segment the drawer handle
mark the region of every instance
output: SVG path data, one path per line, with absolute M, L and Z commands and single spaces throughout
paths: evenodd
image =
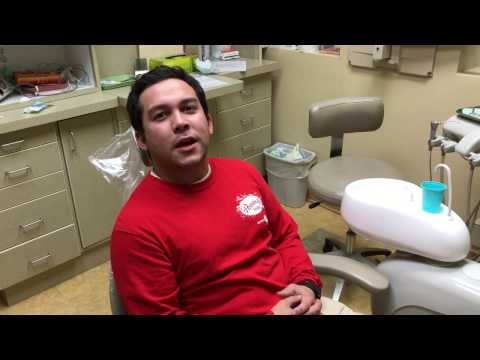
M 248 128 L 252 127 L 254 119 L 253 115 L 252 117 L 251 115 L 250 117 L 246 119 L 242 119 L 240 122 L 242 127 L 244 128 Z
M 20 225 L 19 224 L 19 228 L 24 232 L 27 232 L 39 227 L 45 221 L 41 218 L 39 218 L 39 219 L 28 224 Z
M 76 147 L 75 139 L 73 131 L 69 131 L 70 139 L 71 139 L 70 144 L 71 148 L 71 152 L 75 152 L 77 148 Z
M 242 154 L 246 155 L 250 154 L 256 150 L 255 146 L 248 144 L 249 145 L 245 145 L 241 147 Z
M 44 256 L 34 260 L 30 260 L 31 265 L 34 266 L 40 265 L 48 261 L 48 260 L 51 256 L 51 254 L 49 252 L 48 254 Z
M 241 95 L 244 96 L 248 97 L 253 95 L 253 88 L 247 88 L 249 89 L 244 89 L 240 91 Z
M 10 152 L 18 150 L 23 144 L 24 143 L 24 139 L 1 145 L 1 149 L 6 152 Z
M 29 172 L 31 169 L 31 167 L 27 165 L 23 168 L 22 168 L 15 170 L 7 171 L 5 172 L 5 176 L 11 178 L 16 178 L 20 177 L 27 176 Z

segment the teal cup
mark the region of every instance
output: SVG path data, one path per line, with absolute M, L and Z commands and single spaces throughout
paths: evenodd
M 447 188 L 446 184 L 440 182 L 434 181 L 425 181 L 421 183 L 422 193 L 422 209 L 427 212 L 432 213 L 439 213 L 443 211 L 441 205 L 444 197 L 444 193 Z

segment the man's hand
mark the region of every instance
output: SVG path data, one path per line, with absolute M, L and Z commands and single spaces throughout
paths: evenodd
M 294 306 L 297 304 L 301 301 L 301 295 L 293 295 L 295 296 L 290 296 L 285 298 L 285 299 L 280 300 L 271 310 L 274 315 L 298 315 L 295 313 Z
M 316 299 L 314 303 L 304 315 L 319 315 L 323 314 L 321 312 L 322 304 L 320 299 Z
M 290 284 L 278 293 L 280 295 L 286 298 L 294 296 L 300 296 L 301 301 L 292 309 L 295 315 L 317 315 L 321 314 L 321 303 L 320 299 L 316 299 L 314 292 L 309 288 L 305 286 L 296 284 Z

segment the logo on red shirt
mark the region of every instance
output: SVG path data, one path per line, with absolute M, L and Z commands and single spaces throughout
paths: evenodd
M 242 217 L 247 216 L 254 216 L 260 213 L 264 208 L 261 198 L 254 194 L 249 194 L 247 195 L 242 195 L 237 197 L 237 208 L 236 206 L 237 211 Z

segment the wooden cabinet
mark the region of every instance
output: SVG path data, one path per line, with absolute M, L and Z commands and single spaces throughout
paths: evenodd
M 81 254 L 78 238 L 78 234 L 74 225 L 72 224 L 49 233 L 14 247 L 8 250 L 0 252 L 0 289 L 4 289 L 55 267 L 67 261 L 77 257 Z
M 50 124 L 33 128 L 0 135 L 0 172 L 2 176 L 0 182 L 0 227 L 2 234 L 0 241 L 0 290 L 22 281 L 81 255 L 79 238 L 74 218 L 74 212 L 65 174 L 61 149 L 58 142 L 55 124 Z
M 121 195 L 114 186 L 106 182 L 100 173 L 96 171 L 92 164 L 88 160 L 88 156 L 92 155 L 96 150 L 108 144 L 114 135 L 118 125 L 114 123 L 116 120 L 111 110 L 107 110 L 61 121 L 59 123 L 60 134 L 64 150 L 65 160 L 69 177 L 74 206 L 80 234 L 81 244 L 85 248 L 110 237 L 115 219 L 121 206 Z
M 209 151 L 209 156 L 238 158 L 248 161 L 257 167 L 261 173 L 265 175 L 263 149 L 271 145 L 271 80 L 268 74 L 244 79 L 244 89 L 236 93 L 221 97 L 216 100 L 216 110 L 214 117 L 214 132 Z

